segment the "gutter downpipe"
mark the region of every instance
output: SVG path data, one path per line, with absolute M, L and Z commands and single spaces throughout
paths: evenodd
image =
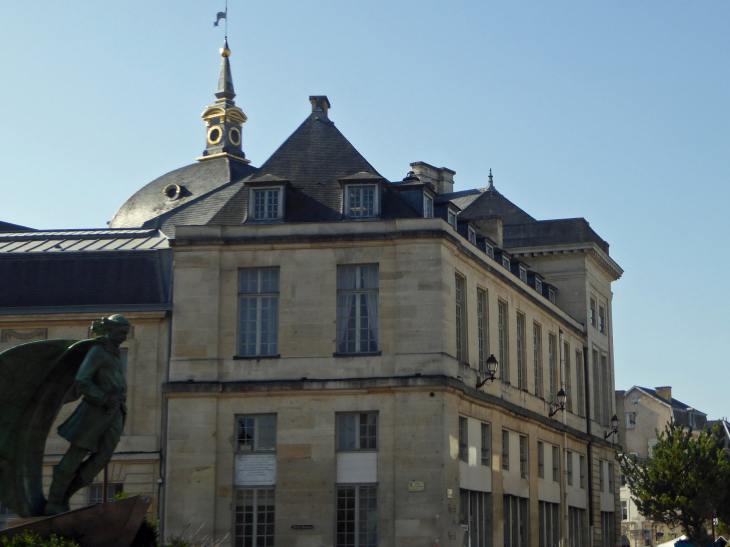
M 166 486 L 165 482 L 168 433 L 168 398 L 162 393 L 163 398 L 162 405 L 162 448 L 160 458 L 160 463 L 158 485 L 158 534 L 161 542 L 165 536 L 166 498 Z M 169 383 L 170 379 L 170 370 L 173 328 L 172 330 L 173 314 L 171 311 L 168 329 L 167 352 L 167 363 L 165 377 L 165 383 Z M 173 252 L 173 260 L 171 265 L 168 297 L 171 303 L 173 301 L 174 279 L 175 261 Z
M 593 494 L 592 471 L 592 449 L 593 443 L 589 440 L 587 444 L 587 464 L 586 477 L 588 489 L 588 516 L 589 532 L 590 536 L 589 541 L 589 546 L 594 547 L 594 519 Z M 584 345 L 583 350 L 583 354 L 585 401 L 586 407 L 585 411 L 586 419 L 586 432 L 589 438 L 592 436 L 591 417 L 591 408 L 589 380 L 588 347 Z
M 563 532 L 561 535 L 561 543 L 564 547 L 568 546 L 569 526 L 568 493 L 567 490 L 567 433 L 564 428 L 563 437 L 563 462 L 562 485 L 563 511 Z M 560 359 L 561 383 L 561 387 L 565 392 L 566 384 L 566 365 L 565 367 L 566 360 L 564 338 L 564 333 L 562 329 L 559 329 Z M 562 424 L 566 427 L 567 417 L 567 408 L 562 413 Z

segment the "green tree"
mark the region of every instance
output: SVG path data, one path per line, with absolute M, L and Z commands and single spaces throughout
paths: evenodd
M 703 429 L 698 435 L 691 430 L 686 430 L 675 422 L 670 422 L 659 436 L 651 456 L 643 462 L 624 454 L 619 460 L 622 472 L 626 477 L 628 487 L 640 513 L 646 518 L 672 527 L 680 526 L 693 544 L 701 544 L 708 541 L 708 526 L 713 515 L 726 522 L 730 521 L 730 458 L 724 448 L 724 435 L 718 424 L 711 430 Z

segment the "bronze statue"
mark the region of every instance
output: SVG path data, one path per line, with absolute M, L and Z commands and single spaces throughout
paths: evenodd
M 28 343 L 12 348 L 0 354 L 0 500 L 21 517 L 59 514 L 69 510 L 68 503 L 71 495 L 92 482 L 95 477 L 109 462 L 121 435 L 126 415 L 126 384 L 119 349 L 130 331 L 130 323 L 120 314 L 93 323 L 92 329 L 97 338 L 78 342 L 74 340 L 54 340 Z M 53 472 L 53 479 L 47 503 L 42 492 L 42 467 L 45 444 L 50 428 L 63 404 L 76 400 L 81 397 L 82 401 L 73 413 L 58 429 L 59 434 L 70 442 L 71 446 Z

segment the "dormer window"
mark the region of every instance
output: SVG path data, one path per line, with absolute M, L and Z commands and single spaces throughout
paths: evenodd
M 476 232 L 474 228 L 470 226 L 468 228 L 468 241 L 474 245 L 476 245 Z
M 555 304 L 555 292 L 553 289 L 549 288 L 548 291 L 548 298 L 551 303 Z
M 493 247 L 487 243 L 485 241 L 485 252 L 489 257 L 494 258 L 494 254 Z
M 506 257 L 503 256 L 502 259 L 502 264 L 505 269 L 510 270 L 510 260 Z
M 283 210 L 282 187 L 274 187 L 276 188 L 252 189 L 253 196 L 250 202 L 250 215 L 253 220 L 262 221 L 267 221 L 281 219 L 283 216 Z
M 522 282 L 527 283 L 527 270 L 523 266 L 519 266 L 519 277 Z
M 535 289 L 541 296 L 542 294 L 542 283 L 536 276 L 535 281 Z
M 448 213 L 448 224 L 455 230 L 457 229 L 456 224 L 456 214 L 453 212 L 449 210 Z
M 345 189 L 345 206 L 346 216 L 350 218 L 370 218 L 378 216 L 378 195 L 376 184 L 370 185 L 348 185 Z
M 424 218 L 434 218 L 434 204 L 433 197 L 429 195 L 424 190 L 423 203 L 423 210 Z

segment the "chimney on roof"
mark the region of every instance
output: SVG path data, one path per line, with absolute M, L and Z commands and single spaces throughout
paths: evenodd
M 438 168 L 424 162 L 415 162 L 410 165 L 416 176 L 423 182 L 431 183 L 435 188 L 438 194 L 450 193 L 453 192 L 454 180 L 455 171 L 444 167 Z
M 322 117 L 328 120 L 328 111 L 330 107 L 330 103 L 328 100 L 327 96 L 310 96 L 309 100 L 312 106 L 312 116 L 317 117 Z
M 671 403 L 672 395 L 672 390 L 671 386 L 665 386 L 663 387 L 656 387 L 655 390 L 658 396 L 667 401 Z

